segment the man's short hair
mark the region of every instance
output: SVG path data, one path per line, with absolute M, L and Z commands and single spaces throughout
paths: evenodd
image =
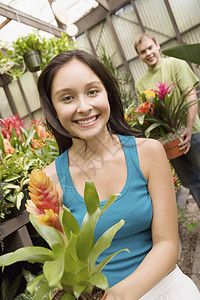
M 138 54 L 137 46 L 142 43 L 145 39 L 149 39 L 153 40 L 156 45 L 157 43 L 157 42 L 155 38 L 152 34 L 144 32 L 144 33 L 141 34 L 136 37 L 134 45 L 136 51 Z

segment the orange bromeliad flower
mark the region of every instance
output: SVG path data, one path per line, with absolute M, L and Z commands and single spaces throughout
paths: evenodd
M 46 131 L 44 127 L 40 124 L 37 129 L 38 135 L 40 139 L 42 139 L 51 138 L 52 136 Z
M 137 108 L 135 111 L 136 112 L 146 114 L 149 112 L 151 114 L 153 114 L 153 109 L 154 107 L 152 103 L 151 102 L 147 102 L 147 101 L 143 103 L 138 107 Z
M 28 189 L 30 191 L 29 195 L 32 200 L 27 200 L 26 208 L 29 212 L 34 214 L 36 218 L 38 223 L 49 226 L 53 227 L 62 232 L 63 232 L 62 226 L 59 219 L 59 213 L 61 209 L 58 192 L 52 181 L 50 179 L 43 171 L 39 169 L 34 169 L 29 176 L 30 180 Z
M 3 141 L 4 149 L 7 154 L 11 154 L 15 152 L 15 150 L 12 146 L 8 140 L 9 139 L 3 139 Z

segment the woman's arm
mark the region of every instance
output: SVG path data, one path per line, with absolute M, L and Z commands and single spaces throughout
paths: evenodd
M 178 231 L 177 208 L 171 171 L 163 146 L 157 141 L 149 139 L 138 144 L 138 152 L 141 169 L 148 182 L 148 188 L 152 201 L 153 209 L 152 232 L 153 245 L 152 249 L 139 266 L 132 274 L 111 288 L 108 292 L 107 300 L 117 299 L 124 300 L 135 300 L 140 298 L 145 294 L 169 273 L 173 268 L 177 261 L 178 255 Z

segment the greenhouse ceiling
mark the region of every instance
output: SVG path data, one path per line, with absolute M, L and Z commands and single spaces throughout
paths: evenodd
M 76 36 L 78 29 L 74 24 L 76 22 L 100 5 L 106 7 L 106 0 L 97 1 L 93 0 L 23 0 L 0 0 L 0 38 L 2 45 L 8 48 L 18 37 L 26 35 L 32 32 L 35 28 L 34 26 L 30 26 L 32 20 L 33 21 L 47 28 L 49 30 L 41 30 L 40 33 L 43 36 L 50 37 L 55 34 L 56 29 L 58 33 L 65 30 L 70 36 Z

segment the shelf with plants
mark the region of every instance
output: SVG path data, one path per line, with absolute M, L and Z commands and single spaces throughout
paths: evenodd
M 28 220 L 25 211 L 25 202 L 28 196 L 28 189 L 29 175 L 34 168 L 42 169 L 53 161 L 58 155 L 58 148 L 54 137 L 47 132 L 42 121 L 33 121 L 29 124 L 27 124 L 16 116 L 11 116 L 10 118 L 0 119 L 0 162 L 0 183 L 1 187 L 0 198 L 0 212 L 1 242 L 12 233 L 16 231 L 16 235 L 18 230 L 24 226 L 27 226 Z M 23 234 L 22 236 L 22 245 L 23 243 Z M 24 234 L 24 238 L 28 239 Z

